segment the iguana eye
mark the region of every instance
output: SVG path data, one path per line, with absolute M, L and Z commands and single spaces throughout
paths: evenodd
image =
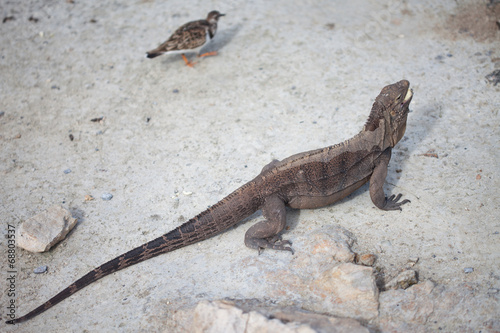
M 396 99 L 397 100 L 399 100 L 401 96 L 401 94 L 399 94 Z

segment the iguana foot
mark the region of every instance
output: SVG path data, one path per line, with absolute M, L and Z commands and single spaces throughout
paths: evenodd
M 406 199 L 400 202 L 398 202 L 399 200 L 402 196 L 402 194 L 398 194 L 397 196 L 393 195 L 392 195 L 388 198 L 386 198 L 383 210 L 402 210 L 401 206 L 412 201 Z
M 292 242 L 289 240 L 284 240 L 283 241 L 282 236 L 277 236 L 277 235 L 268 239 L 269 244 L 270 243 L 274 243 L 276 245 L 292 245 Z
M 289 245 L 293 244 L 287 240 L 282 240 L 279 236 L 279 239 L 275 241 L 267 239 L 257 239 L 259 238 L 247 239 L 245 242 L 246 246 L 253 249 L 257 249 L 260 256 L 264 249 L 270 249 L 284 251 L 290 251 L 293 255 L 294 253 L 293 249 Z

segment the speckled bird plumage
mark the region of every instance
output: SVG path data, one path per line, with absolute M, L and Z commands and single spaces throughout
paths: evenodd
M 146 53 L 147 58 L 153 58 L 166 53 L 182 53 L 187 65 L 191 65 L 190 64 L 183 54 L 187 52 L 198 52 L 213 39 L 217 30 L 217 24 L 219 17 L 226 15 L 222 14 L 217 11 L 212 11 L 207 15 L 207 19 L 199 20 L 186 23 L 177 29 L 169 38 L 169 39 L 156 48 Z M 215 53 L 205 54 L 208 55 L 212 55 Z

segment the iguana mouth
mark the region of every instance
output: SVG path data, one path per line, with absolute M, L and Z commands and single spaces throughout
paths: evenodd
M 406 94 L 403 101 L 401 103 L 401 108 L 408 108 L 411 101 L 413 95 L 413 91 L 408 86 Z
M 413 95 L 413 93 L 412 89 L 408 88 L 402 104 L 409 104 L 410 101 Z
M 413 94 L 412 89 L 408 89 L 404 99 L 403 102 L 405 103 L 411 98 Z

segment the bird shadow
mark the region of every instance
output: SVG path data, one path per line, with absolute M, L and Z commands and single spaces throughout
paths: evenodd
M 203 50 L 205 52 L 218 51 L 222 49 L 228 44 L 232 41 L 232 40 L 238 33 L 241 29 L 242 25 L 238 24 L 228 29 L 221 30 L 215 37 L 211 43 L 206 46 Z

